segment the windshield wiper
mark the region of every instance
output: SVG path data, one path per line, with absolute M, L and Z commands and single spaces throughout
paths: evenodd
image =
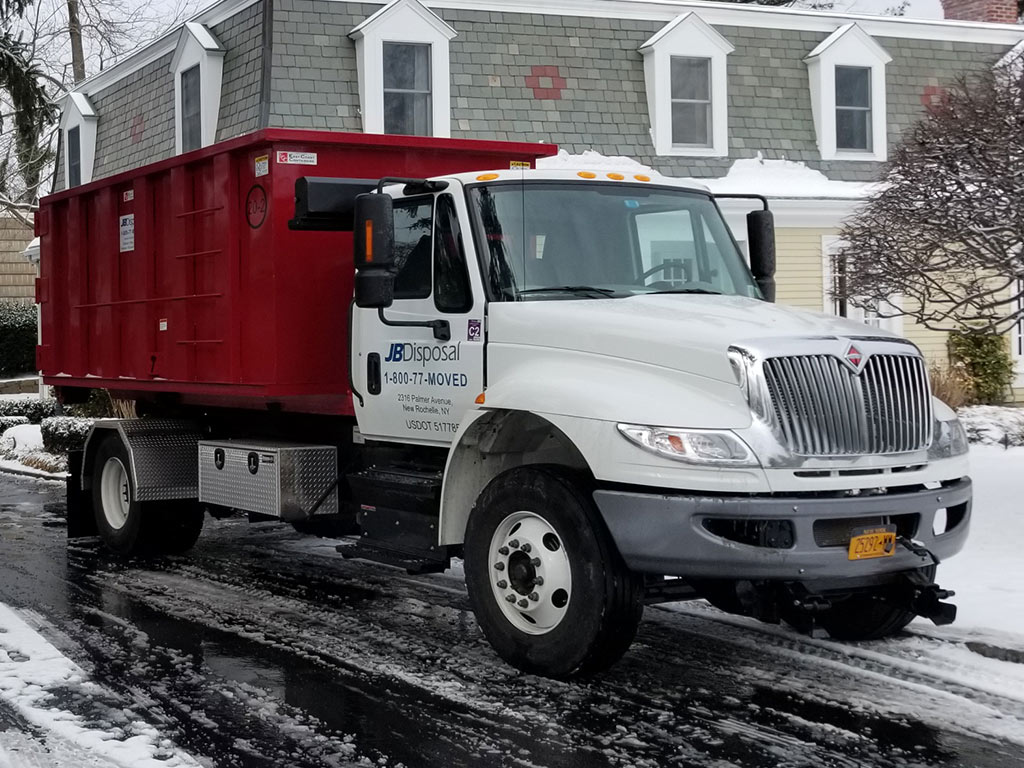
M 722 295 L 722 292 L 718 291 L 698 288 L 682 288 L 678 289 L 672 289 L 653 291 L 643 295 L 670 294 L 697 294 Z
M 568 285 L 564 286 L 553 286 L 518 290 L 516 295 L 520 296 L 533 293 L 554 292 L 560 292 L 576 294 L 598 293 L 607 296 L 613 296 L 618 292 L 613 289 L 579 285 L 575 286 Z

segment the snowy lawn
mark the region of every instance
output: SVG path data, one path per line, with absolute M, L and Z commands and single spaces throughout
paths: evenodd
M 964 550 L 940 566 L 937 579 L 942 586 L 957 591 L 953 601 L 959 608 L 957 622 L 948 629 L 957 631 L 986 630 L 1015 635 L 1015 648 L 1024 651 L 1024 447 L 1008 448 L 974 445 L 971 450 L 971 473 L 974 483 L 974 497 L 970 535 Z M 919 619 L 914 626 L 921 626 Z

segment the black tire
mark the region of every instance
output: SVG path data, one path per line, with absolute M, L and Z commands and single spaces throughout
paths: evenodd
M 868 641 L 882 639 L 896 634 L 906 627 L 915 617 L 914 613 L 888 603 L 879 596 L 868 593 L 858 593 L 833 602 L 832 607 L 813 616 L 814 623 L 826 630 L 833 639 L 844 641 Z M 807 632 L 812 624 L 810 614 L 790 610 L 781 616 L 785 621 L 799 631 Z M 934 565 L 922 571 L 929 581 L 934 580 L 936 569 Z
M 114 552 L 124 555 L 144 554 L 149 555 L 184 553 L 194 545 L 202 529 L 204 513 L 196 500 L 181 500 L 150 502 L 129 501 L 135 497 L 134 479 L 130 470 L 130 460 L 126 449 L 116 434 L 106 437 L 97 450 L 92 475 L 92 499 L 97 530 L 105 545 Z M 122 505 L 112 501 L 109 487 L 119 486 L 118 496 L 126 502 Z M 111 473 L 106 498 L 104 492 L 104 471 L 109 465 Z M 113 476 L 117 474 L 118 463 L 123 474 L 115 484 Z
M 619 554 L 589 494 L 586 481 L 555 467 L 537 465 L 509 470 L 490 482 L 479 498 L 468 522 L 465 541 L 465 569 L 468 592 L 481 630 L 502 659 L 521 671 L 559 678 L 583 676 L 607 669 L 627 651 L 635 636 L 643 611 L 643 577 L 629 570 Z M 570 590 L 558 590 L 558 583 L 531 588 L 542 595 L 519 615 L 536 608 L 551 613 L 563 612 L 551 628 L 538 627 L 532 634 L 515 625 L 517 608 L 500 604 L 499 574 L 491 561 L 492 546 L 499 543 L 500 527 L 510 524 L 509 535 L 518 535 L 513 519 L 526 514 L 530 526 L 548 525 L 555 536 L 531 547 L 545 546 L 549 551 L 529 553 L 560 560 L 571 576 Z M 513 571 L 523 572 L 523 564 L 512 560 L 519 556 L 513 550 L 508 561 L 506 584 L 513 581 Z M 527 601 L 527 593 L 509 586 L 508 593 Z M 534 577 L 545 571 L 546 563 L 533 570 Z M 554 558 L 559 548 L 565 555 Z

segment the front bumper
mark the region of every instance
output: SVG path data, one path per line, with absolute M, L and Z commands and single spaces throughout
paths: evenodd
M 823 541 L 822 527 L 841 530 L 845 519 L 855 528 L 858 519 L 901 516 L 900 528 L 940 562 L 963 548 L 970 522 L 972 485 L 967 477 L 938 489 L 843 497 L 777 496 L 708 496 L 611 490 L 597 490 L 593 497 L 623 558 L 634 571 L 695 578 L 803 581 L 855 578 L 922 568 L 934 562 L 928 554 L 898 545 L 894 556 L 855 561 L 848 560 L 847 547 L 836 540 Z M 784 548 L 746 544 L 711 532 L 710 527 L 720 531 L 722 522 L 790 521 L 792 545 Z M 932 532 L 937 511 L 947 510 L 948 528 L 938 536 Z

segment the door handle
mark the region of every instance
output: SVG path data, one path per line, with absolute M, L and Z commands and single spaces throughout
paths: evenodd
M 379 353 L 374 352 L 367 355 L 367 390 L 370 395 L 379 395 L 381 391 L 381 362 Z

